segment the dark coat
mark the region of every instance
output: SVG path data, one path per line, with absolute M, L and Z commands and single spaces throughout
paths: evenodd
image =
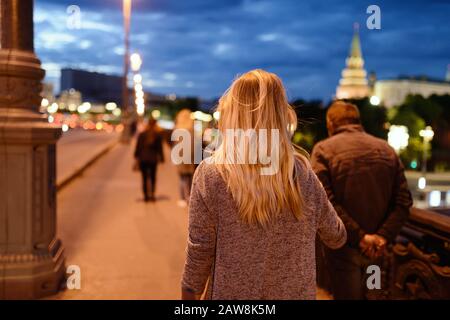
M 412 201 L 404 173 L 404 168 L 399 158 L 393 149 L 383 140 L 367 134 L 360 125 L 346 125 L 340 127 L 332 137 L 320 142 L 314 147 L 311 160 L 313 169 L 322 183 L 328 195 L 330 201 L 345 224 L 348 235 L 348 244 L 353 247 L 358 247 L 361 238 L 367 233 L 371 234 L 376 233 L 391 241 L 395 238 L 408 216 Z
M 144 131 L 139 134 L 135 150 L 134 156 L 139 162 L 144 163 L 155 163 L 164 161 L 164 157 L 162 145 L 162 137 L 160 133 L 156 133 L 156 137 L 153 142 L 148 142 L 147 135 L 147 131 Z

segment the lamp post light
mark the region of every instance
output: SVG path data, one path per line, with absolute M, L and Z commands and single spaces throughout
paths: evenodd
M 389 129 L 388 136 L 388 144 L 398 153 L 402 150 L 408 146 L 409 136 L 408 132 L 408 128 L 406 126 L 398 125 L 391 125 Z
M 139 72 L 142 65 L 142 59 L 138 53 L 133 53 L 130 57 L 131 68 L 134 73 L 133 79 L 134 83 L 135 100 L 136 112 L 141 121 L 143 116 L 145 112 L 145 102 L 144 97 L 145 95 L 143 90 L 142 81 L 142 76 Z
M 131 67 L 134 72 L 138 72 L 139 71 L 142 64 L 142 60 L 139 54 L 137 53 L 133 53 L 130 57 Z
M 423 139 L 424 140 L 422 157 L 422 169 L 421 167 L 422 175 L 422 184 L 423 188 L 420 189 L 423 189 L 426 185 L 426 178 L 425 178 L 427 170 L 427 166 L 428 148 L 430 143 L 434 136 L 434 132 L 431 127 L 432 126 L 426 126 L 426 128 L 422 130 L 420 130 L 419 134 Z
M 122 109 L 123 107 L 122 120 L 124 128 L 121 137 L 121 143 L 129 143 L 131 139 L 131 127 L 129 109 L 129 99 L 128 84 L 129 62 L 129 35 L 130 31 L 131 9 L 132 5 L 130 0 L 123 0 L 123 8 L 124 30 L 124 67 L 122 83 Z
M 376 106 L 380 105 L 380 101 L 381 102 L 379 97 L 374 95 L 375 96 L 371 96 L 370 99 L 370 101 L 371 105 Z

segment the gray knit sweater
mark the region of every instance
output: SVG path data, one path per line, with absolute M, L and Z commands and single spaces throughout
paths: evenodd
M 182 281 L 183 288 L 192 290 L 196 293 L 202 293 L 207 285 L 206 298 L 214 299 L 315 299 L 316 293 L 315 239 L 317 232 L 325 244 L 332 248 L 341 247 L 346 241 L 346 232 L 343 224 L 330 203 L 322 186 L 308 163 L 298 161 L 297 168 L 305 203 L 305 209 L 301 219 L 297 220 L 291 212 L 286 211 L 268 228 L 253 226 L 241 222 L 236 204 L 223 179 L 215 166 L 202 162 L 195 172 L 189 208 L 189 234 L 186 261 Z

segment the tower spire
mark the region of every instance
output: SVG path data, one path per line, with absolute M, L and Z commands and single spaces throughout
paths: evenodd
M 362 54 L 360 42 L 359 31 L 359 24 L 355 22 L 353 27 L 354 31 L 353 37 L 352 39 L 350 51 L 350 57 L 353 57 L 362 58 Z
M 364 61 L 361 48 L 359 33 L 359 24 L 354 22 L 353 29 L 353 35 L 349 54 L 346 60 L 346 67 L 342 72 L 342 76 L 336 91 L 336 99 L 361 98 L 369 95 L 369 88 L 367 78 L 367 74 L 364 68 Z

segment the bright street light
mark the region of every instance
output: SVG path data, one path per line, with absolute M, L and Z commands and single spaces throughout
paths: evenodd
M 44 107 L 48 107 L 49 105 L 49 100 L 45 98 L 43 98 L 41 102 L 41 106 Z
M 425 176 L 427 169 L 427 153 L 430 141 L 432 140 L 434 136 L 434 132 L 431 127 L 432 126 L 426 126 L 426 128 L 422 130 L 420 130 L 419 134 L 424 140 L 423 148 L 422 161 L 422 175 Z
M 380 103 L 380 98 L 377 96 L 371 96 L 370 99 L 370 103 L 375 106 L 378 106 Z
M 108 102 L 110 103 L 107 103 L 105 107 L 107 109 L 105 110 L 111 111 L 117 108 L 117 104 L 113 102 Z
M 420 129 L 419 135 L 424 138 L 425 141 L 429 142 L 433 139 L 434 135 L 434 131 L 432 130 L 431 126 L 427 126 L 425 129 L 421 130 Z
M 151 114 L 153 118 L 153 119 L 157 119 L 160 118 L 161 114 L 162 113 L 158 110 L 156 109 L 152 111 Z
M 133 53 L 130 57 L 131 67 L 134 72 L 138 72 L 139 71 L 142 64 L 142 60 L 139 54 L 137 53 Z
M 134 82 L 137 83 L 141 83 L 142 81 L 142 76 L 139 74 L 135 74 L 133 78 Z
M 409 138 L 408 129 L 406 126 L 398 125 L 391 125 L 389 129 L 388 136 L 388 144 L 398 153 L 403 149 L 407 147 L 408 145 Z

